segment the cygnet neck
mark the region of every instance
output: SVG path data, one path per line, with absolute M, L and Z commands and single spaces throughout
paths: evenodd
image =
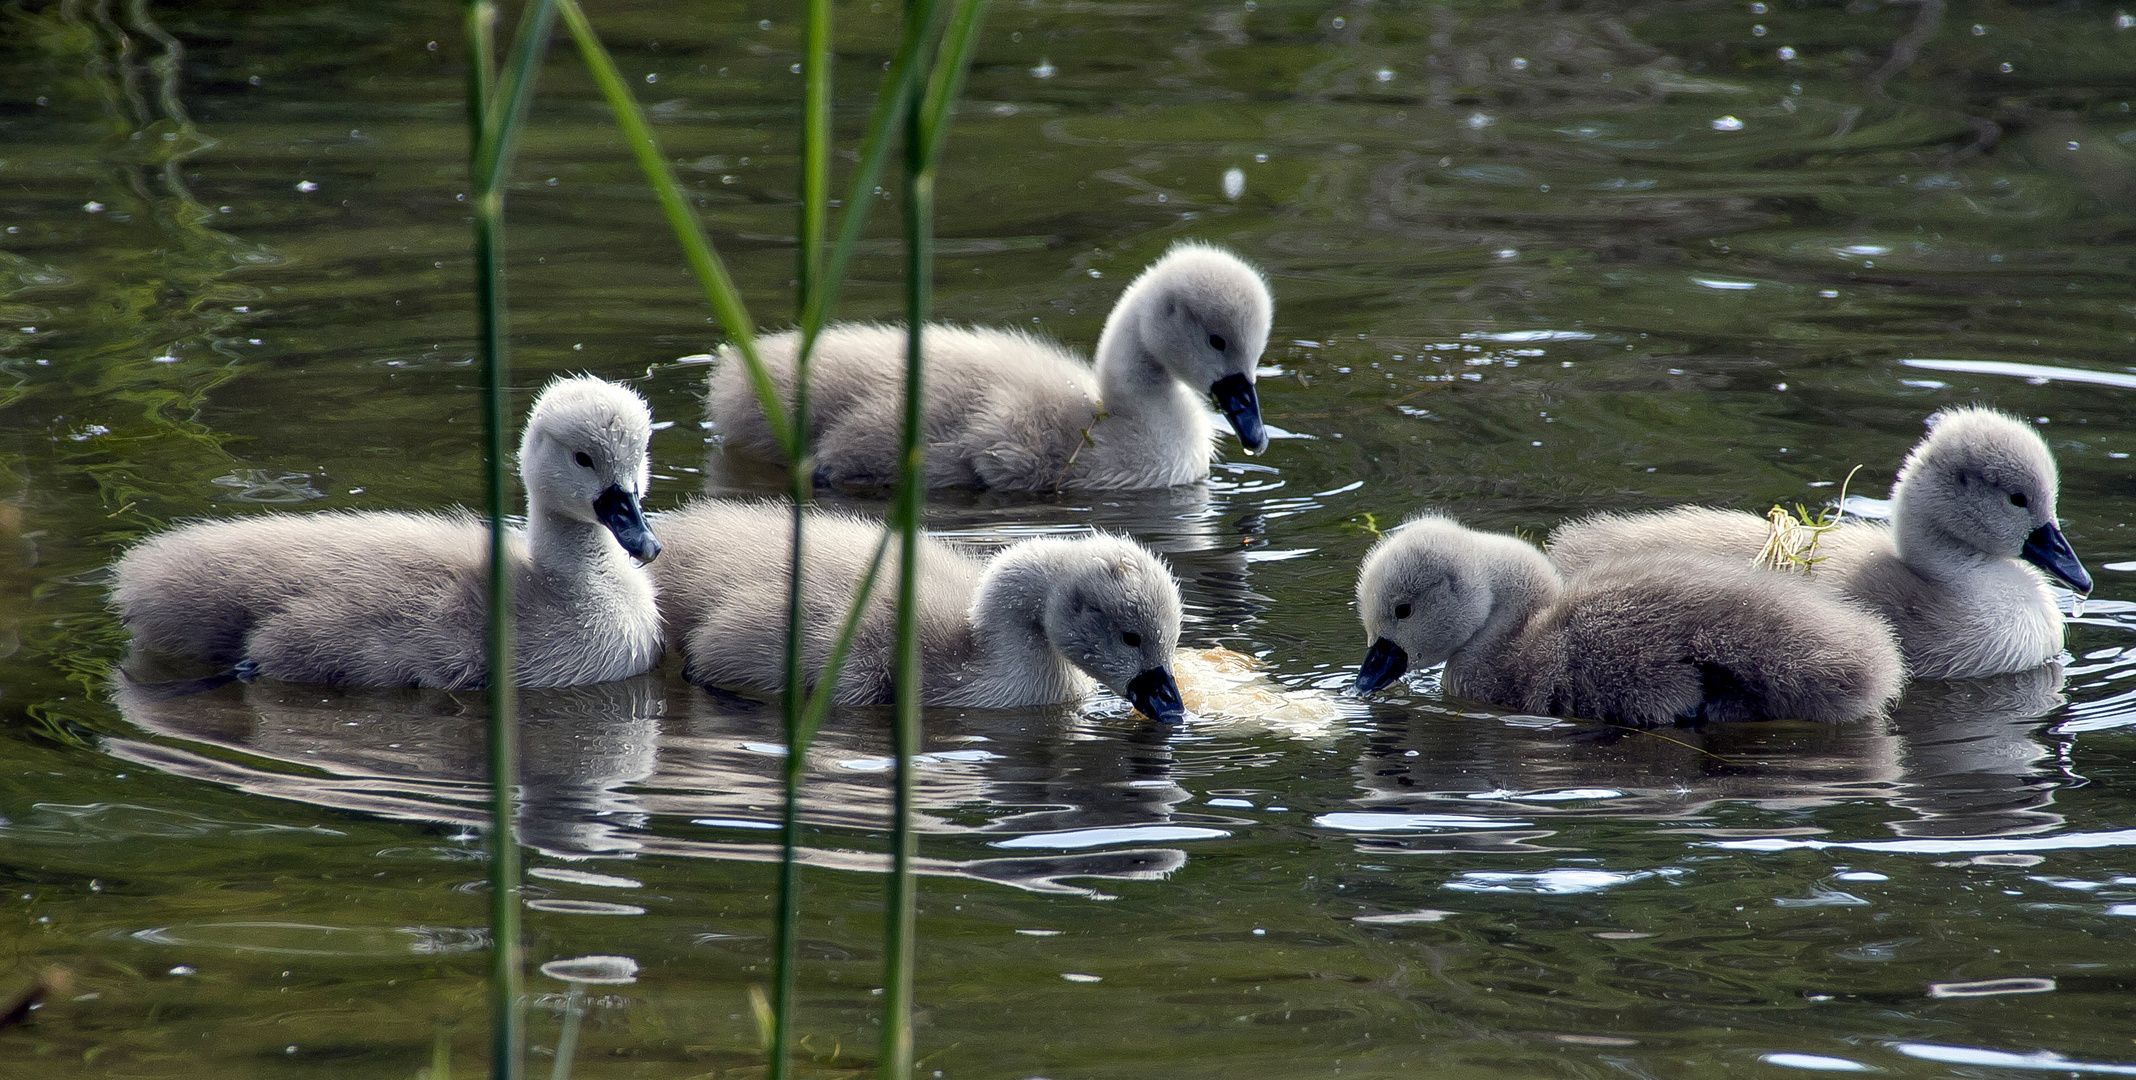
M 532 564 L 546 573 L 562 573 L 580 576 L 596 572 L 606 564 L 609 554 L 624 555 L 607 528 L 598 522 L 579 518 L 564 512 L 541 493 L 530 490 L 528 496 L 527 552 Z
M 1925 579 L 1943 583 L 1960 581 L 1986 566 L 2009 561 L 2015 555 L 2001 555 L 1983 551 L 1945 528 L 1928 497 L 1910 484 L 1901 482 L 1893 493 L 1892 527 L 1894 548 L 1901 562 Z
M 1043 619 L 1058 574 L 1046 552 L 1029 542 L 1010 547 L 995 558 L 983 574 L 973 596 L 972 623 L 975 656 L 967 685 L 973 699 L 1065 701 L 1087 692 L 1091 682 L 1047 640 Z
M 1193 388 L 1185 387 L 1143 342 L 1137 329 L 1144 320 L 1143 308 L 1151 302 L 1152 289 L 1137 289 L 1114 308 L 1101 333 L 1095 355 L 1095 368 L 1102 400 L 1108 416 L 1156 426 L 1158 421 L 1171 418 L 1173 429 L 1180 428 L 1186 415 L 1200 415 L 1199 398 Z
M 1562 580 L 1541 553 L 1530 548 L 1527 552 L 1508 551 L 1490 561 L 1486 578 L 1492 600 L 1484 622 L 1474 635 L 1449 657 L 1446 671 L 1462 695 L 1489 699 L 1499 696 L 1495 683 L 1508 680 L 1514 673 L 1501 661 L 1535 613 L 1557 600 L 1565 590 Z M 1493 685 L 1482 685 L 1488 679 Z

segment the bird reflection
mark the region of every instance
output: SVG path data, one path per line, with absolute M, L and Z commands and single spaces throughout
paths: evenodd
M 480 693 L 328 687 L 276 682 L 230 683 L 203 692 L 172 695 L 171 683 L 140 682 L 123 667 L 110 680 L 113 700 L 128 721 L 156 735 L 235 750 L 266 764 L 258 770 L 220 760 L 214 777 L 263 794 L 408 818 L 447 820 L 473 825 L 485 822 L 486 738 Z M 521 691 L 519 728 L 521 781 L 518 826 L 523 844 L 568 859 L 631 852 L 640 848 L 634 834 L 647 815 L 625 788 L 653 776 L 666 687 L 657 674 L 590 686 Z M 181 747 L 132 744 L 113 748 L 122 756 L 137 746 L 171 764 L 192 754 Z M 275 764 L 325 776 L 284 773 Z
M 1912 837 L 1993 837 L 2039 833 L 2062 825 L 2052 806 L 2055 791 L 2070 781 L 2040 737 L 2043 716 L 2061 703 L 2062 670 L 2053 665 L 1996 679 L 1914 683 L 1891 716 L 1848 724 L 1744 724 L 1608 733 L 1540 718 L 1377 706 L 1372 733 L 1356 768 L 1358 810 L 1436 815 L 1434 828 L 1361 833 L 1361 845 L 1378 851 L 1549 850 L 1549 839 L 1578 818 L 1696 822 L 1730 802 L 1790 812 L 1876 799 L 1898 813 L 1884 823 L 1897 835 Z M 1701 836 L 1735 835 L 1739 830 L 1709 827 Z M 1462 817 L 1477 818 L 1474 828 L 1460 828 Z
M 2063 704 L 2064 669 L 2057 663 L 2020 673 L 1986 679 L 1917 683 L 1908 689 L 1890 720 L 1900 747 L 1899 765 L 1904 787 L 1888 801 L 1919 816 L 1915 819 L 1886 822 L 1898 835 L 1910 837 L 1995 837 L 2051 831 L 2063 825 L 2063 816 L 2050 810 L 2056 790 L 2082 779 L 2062 768 L 2055 751 L 2041 741 L 2043 717 Z
M 939 709 L 927 713 L 929 751 L 916 760 L 919 812 L 915 824 L 922 832 L 1013 835 L 1172 822 L 1174 806 L 1190 797 L 1171 777 L 1171 751 L 1161 732 L 1138 718 L 1087 719 L 1073 706 L 1019 710 Z M 775 823 L 780 799 L 777 709 L 727 695 L 696 692 L 688 705 L 687 735 L 669 738 L 662 776 L 680 778 L 693 808 L 718 805 L 729 818 Z M 892 765 L 888 708 L 841 709 L 841 722 L 825 726 L 811 746 L 802 814 L 807 821 L 857 829 L 882 829 L 890 816 L 890 792 L 883 778 Z
M 755 862 L 777 862 L 784 752 L 777 706 L 692 688 L 671 672 L 592 686 L 521 691 L 519 840 L 544 855 L 569 860 L 659 855 Z M 126 720 L 155 739 L 108 737 L 105 747 L 122 760 L 259 794 L 403 820 L 439 821 L 479 829 L 487 825 L 486 746 L 481 696 L 430 690 L 350 689 L 222 678 L 182 679 L 137 656 L 110 677 L 109 695 Z M 1103 895 L 1070 879 L 1142 880 L 1164 877 L 1184 864 L 1185 852 L 1166 848 L 1049 851 L 1042 835 L 1025 854 L 1002 858 L 988 850 L 1000 841 L 1035 834 L 1174 822 L 1187 794 L 1172 778 L 1170 749 L 1140 718 L 1086 718 L 1072 707 L 1049 710 L 930 710 L 927 752 L 916 761 L 919 808 L 914 824 L 938 849 L 970 856 L 922 858 L 917 872 L 991 881 L 1037 892 Z M 800 812 L 811 829 L 877 835 L 890 821 L 888 710 L 849 708 L 836 713 L 810 748 Z M 888 860 L 877 852 L 846 850 L 835 839 L 800 852 L 803 864 L 881 873 Z

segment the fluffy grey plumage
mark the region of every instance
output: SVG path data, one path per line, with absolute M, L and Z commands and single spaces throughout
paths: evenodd
M 1261 273 L 1234 255 L 1214 247 L 1183 242 L 1146 270 L 1122 295 L 1104 326 L 1094 367 L 1059 346 L 1018 330 L 929 325 L 924 333 L 928 486 L 1030 491 L 1167 487 L 1204 479 L 1214 454 L 1214 434 L 1205 403 L 1214 393 L 1250 452 L 1266 446 L 1253 379 L 1271 327 L 1273 300 Z M 902 427 L 904 328 L 890 325 L 839 324 L 822 331 L 811 358 L 812 436 L 821 479 L 842 488 L 887 487 L 895 480 Z M 708 416 L 730 451 L 776 461 L 778 453 L 739 357 L 728 346 L 709 380 Z M 760 339 L 756 345 L 784 401 L 790 401 L 798 331 Z
M 117 563 L 113 601 L 141 649 L 226 663 L 280 680 L 348 685 L 471 688 L 485 682 L 488 536 L 484 522 L 457 510 L 442 514 L 377 512 L 270 515 L 183 525 L 138 544 Z M 651 578 L 631 557 L 650 559 L 660 551 L 638 507 L 649 477 L 650 411 L 637 393 L 594 377 L 554 381 L 538 398 L 527 424 L 518 460 L 528 491 L 528 528 L 512 544 L 517 642 L 515 682 L 530 686 L 570 686 L 613 680 L 646 671 L 660 660 L 661 642 Z
M 1680 552 L 1599 561 L 1567 580 L 1537 548 L 1519 539 L 1472 530 L 1430 513 L 1376 544 L 1360 569 L 1357 603 L 1371 648 L 1358 689 L 1375 690 L 1409 667 L 1445 663 L 1445 691 L 1523 711 L 1655 726 L 1686 717 L 1720 721 L 1777 718 L 1841 721 L 1877 712 L 1895 697 L 1905 676 L 1890 629 L 1874 615 L 1799 577 L 1761 572 L 1743 562 Z
M 1913 677 L 1964 678 L 2024 671 L 2056 659 L 2063 647 L 2063 619 L 2039 565 L 2081 592 L 2092 584 L 2055 523 L 2059 473 L 2049 449 L 2028 424 L 1986 408 L 1958 408 L 1932 416 L 1930 433 L 1909 453 L 1893 490 L 1891 524 L 1849 521 L 1822 536 L 1809 574 L 1882 614 L 1896 630 Z M 1570 572 L 1616 554 L 1670 550 L 1696 551 L 1749 560 L 1764 547 L 1768 523 L 1752 514 L 1686 506 L 1656 513 L 1593 516 L 1561 526 L 1550 538 L 1551 559 Z
M 1101 536 L 1022 540 L 984 563 L 931 538 L 921 541 L 918 590 L 923 702 L 945 705 L 1014 707 L 1076 700 L 1089 691 L 1093 677 L 1158 720 L 1176 719 L 1179 699 L 1169 671 L 1182 617 L 1176 582 L 1161 562 L 1131 540 Z M 654 568 L 667 635 L 685 653 L 689 678 L 701 684 L 769 691 L 783 689 L 791 510 L 777 504 L 703 501 L 655 518 L 668 553 Z M 833 512 L 811 511 L 805 541 L 805 658 L 810 686 L 818 680 L 853 594 L 884 532 L 880 522 Z M 897 553 L 894 539 L 840 678 L 835 700 L 850 704 L 891 702 Z

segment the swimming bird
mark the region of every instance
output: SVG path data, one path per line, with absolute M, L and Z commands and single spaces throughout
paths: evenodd
M 2052 453 L 2037 433 L 2021 420 L 1980 406 L 1942 410 L 1930 418 L 1931 431 L 1907 456 L 1893 488 L 1890 524 L 1847 520 L 1819 537 L 1808 575 L 1861 602 L 1893 624 L 1913 677 L 1938 679 L 1979 677 L 2027 670 L 2057 659 L 2063 647 L 2064 623 L 2046 576 L 2087 594 L 2094 584 L 2057 524 L 2058 473 Z M 1616 553 L 1690 549 L 1749 560 L 1759 555 L 1771 533 L 1767 521 L 1751 514 L 1695 506 L 1651 513 L 1598 515 L 1562 525 L 1550 538 L 1551 559 L 1569 571 Z
M 240 676 L 343 685 L 473 688 L 486 680 L 487 524 L 462 510 L 443 513 L 355 512 L 268 515 L 184 525 L 142 541 L 118 561 L 113 601 L 139 649 L 235 665 Z M 649 480 L 650 411 L 635 391 L 588 376 L 555 380 L 539 396 L 528 419 L 517 461 L 527 489 L 527 529 L 511 540 L 516 641 L 514 682 L 527 686 L 572 686 L 637 675 L 659 663 L 662 647 L 651 578 L 640 565 L 661 551 L 639 503 Z
M 1746 562 L 1682 552 L 1649 553 L 1601 561 L 1565 578 L 1535 546 L 1516 538 L 1473 530 L 1430 512 L 1378 542 L 1362 562 L 1356 600 L 1370 646 L 1355 687 L 1366 694 L 1387 685 L 1409 668 L 1445 664 L 1444 691 L 1522 711 L 1650 726 L 1674 722 L 1794 718 L 1838 722 L 1873 713 L 1895 698 L 1905 675 L 1891 631 L 1881 619 L 1804 578 L 1760 571 Z
M 1254 380 L 1271 328 L 1273 300 L 1264 277 L 1244 260 L 1216 246 L 1178 243 L 1127 287 L 1109 316 L 1098 342 L 1094 367 L 1060 346 L 1021 330 L 929 325 L 923 334 L 927 485 L 1020 491 L 1169 487 L 1205 479 L 1216 448 L 1205 399 L 1213 397 L 1249 453 L 1268 444 Z M 852 490 L 891 485 L 896 478 L 901 447 L 905 330 L 901 326 L 847 323 L 824 328 L 811 355 L 811 432 L 818 483 Z M 707 415 L 727 448 L 770 461 L 781 458 L 742 364 L 729 345 L 710 377 Z M 756 346 L 784 403 L 790 407 L 798 330 L 759 339 Z
M 917 593 L 922 700 L 928 704 L 1001 708 L 1075 701 L 1089 692 L 1095 679 L 1160 723 L 1184 718 L 1180 694 L 1171 669 L 1182 619 L 1176 580 L 1157 558 L 1131 540 L 1103 535 L 1024 539 L 982 562 L 930 537 L 921 539 Z M 688 678 L 702 685 L 768 691 L 783 689 L 792 510 L 777 504 L 707 500 L 655 517 L 669 552 L 654 568 L 667 637 L 683 651 Z M 815 510 L 809 512 L 804 550 L 805 660 L 809 686 L 818 681 L 849 604 L 884 533 L 882 523 L 843 513 Z M 835 700 L 848 705 L 892 701 L 897 550 L 894 538 L 839 679 Z

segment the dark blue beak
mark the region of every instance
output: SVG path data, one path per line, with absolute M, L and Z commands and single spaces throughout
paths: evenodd
M 1268 437 L 1262 422 L 1255 384 L 1246 375 L 1234 373 L 1215 382 L 1210 389 L 1217 405 L 1227 418 L 1248 454 L 1257 454 L 1265 450 L 1268 443 Z
M 2067 585 L 2080 594 L 2087 594 L 2094 588 L 2092 579 L 2055 523 L 2049 521 L 2029 535 L 2021 551 L 2021 557 Z
M 1381 637 L 1372 644 L 1360 668 L 1355 685 L 1355 692 L 1360 695 L 1370 694 L 1393 682 L 1407 671 L 1408 658 L 1404 650 L 1387 638 Z
M 1143 672 L 1130 681 L 1127 687 L 1127 697 L 1137 710 L 1161 724 L 1173 724 L 1184 720 L 1185 710 L 1180 692 L 1170 672 L 1163 668 L 1154 668 Z
M 612 484 L 594 501 L 594 509 L 600 523 L 609 529 L 623 549 L 641 563 L 651 562 L 663 549 L 644 517 L 638 497 Z

